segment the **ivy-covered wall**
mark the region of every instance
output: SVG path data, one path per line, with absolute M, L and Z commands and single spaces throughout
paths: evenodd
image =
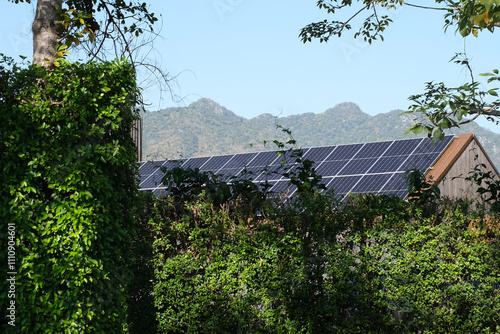
M 56 70 L 48 71 L 38 66 L 17 67 L 11 60 L 4 58 L 0 63 L 0 269 L 2 276 L 0 293 L 1 331 L 17 333 L 114 333 L 122 331 L 126 310 L 126 284 L 130 276 L 129 269 L 131 237 L 134 225 L 132 211 L 135 201 L 136 187 L 134 165 L 136 150 L 129 133 L 135 116 L 132 111 L 137 101 L 135 74 L 130 64 L 124 60 L 107 63 L 94 63 L 86 64 L 63 62 Z

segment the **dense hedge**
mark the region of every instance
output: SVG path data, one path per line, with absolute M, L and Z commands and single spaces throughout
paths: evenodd
M 20 69 L 5 57 L 0 64 L 0 214 L 0 234 L 2 273 L 0 307 L 2 311 L 2 331 L 25 333 L 113 333 L 122 331 L 126 312 L 126 283 L 129 276 L 129 253 L 133 224 L 132 210 L 137 190 L 134 171 L 135 147 L 129 134 L 135 116 L 132 111 L 137 97 L 134 72 L 130 64 L 122 60 L 111 63 L 85 64 L 63 62 L 56 70 L 48 71 L 36 65 Z M 15 227 L 15 265 L 7 269 L 8 224 Z M 6 272 L 15 271 L 15 298 L 7 298 L 8 284 L 5 279 Z M 3 317 L 11 300 L 15 300 L 15 328 L 4 323 L 14 319 Z
M 253 207 L 261 215 L 250 218 L 248 206 L 243 215 L 237 206 L 238 198 L 229 198 L 226 203 L 216 203 L 213 188 L 211 194 L 202 191 L 181 206 L 175 197 L 156 200 L 153 212 L 148 216 L 156 231 L 154 246 L 155 282 L 154 291 L 159 333 L 417 333 L 494 333 L 500 331 L 500 247 L 498 232 L 468 214 L 464 207 L 450 205 L 436 209 L 433 214 L 423 214 L 419 204 L 406 203 L 391 197 L 363 196 L 341 204 L 332 196 L 303 192 L 294 201 L 270 200 Z

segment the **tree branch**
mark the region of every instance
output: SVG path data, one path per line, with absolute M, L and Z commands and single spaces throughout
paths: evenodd
M 480 108 L 467 112 L 470 114 L 474 114 L 488 116 L 500 117 L 500 111 L 498 108 L 500 105 L 498 104 L 494 104 L 487 108 Z
M 345 22 L 342 25 L 339 31 L 339 36 L 340 34 L 340 33 L 345 27 L 348 23 L 363 11 L 369 8 L 375 1 L 376 0 L 372 0 L 371 2 L 366 5 L 353 15 Z
M 412 4 L 408 3 L 404 3 L 404 5 L 406 5 L 412 7 L 423 9 L 438 10 L 443 10 L 447 11 L 451 8 L 434 7 L 425 6 Z M 455 8 L 453 9 L 457 9 L 459 8 Z

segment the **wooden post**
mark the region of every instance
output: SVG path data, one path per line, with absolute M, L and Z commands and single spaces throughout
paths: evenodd
M 142 117 L 139 117 L 138 119 L 134 121 L 131 133 L 132 138 L 137 148 L 137 160 L 138 162 L 142 161 L 142 128 L 143 122 Z

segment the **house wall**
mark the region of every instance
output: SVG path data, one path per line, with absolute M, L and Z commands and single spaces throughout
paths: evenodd
M 476 140 L 472 140 L 465 149 L 443 178 L 438 184 L 442 197 L 470 199 L 478 199 L 477 189 L 480 188 L 474 183 L 465 179 L 466 177 L 470 176 L 469 172 L 474 170 L 477 165 L 482 164 L 486 165 L 486 171 L 492 171 L 497 175 L 495 169 Z

